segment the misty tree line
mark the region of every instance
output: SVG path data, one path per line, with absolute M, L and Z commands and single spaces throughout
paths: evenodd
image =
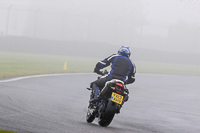
M 145 19 L 145 14 L 142 13 L 142 11 L 138 12 L 130 11 L 113 16 L 106 16 L 101 14 L 93 13 L 84 14 L 80 13 L 73 13 L 68 11 L 62 12 L 49 11 L 38 8 L 36 10 L 30 9 L 20 9 L 13 6 L 6 7 L 0 7 L 1 12 L 0 13 L 1 26 L 0 29 L 1 36 L 24 36 L 32 38 L 60 40 L 65 41 L 73 41 L 96 42 L 100 42 L 112 44 L 140 44 L 141 47 L 148 47 L 148 43 L 154 46 L 154 48 L 159 45 L 168 45 L 170 50 L 172 50 L 178 46 L 180 49 L 184 48 L 191 52 L 198 53 L 200 48 L 199 44 L 200 40 L 200 25 L 197 23 L 192 24 L 192 25 L 180 20 L 176 23 L 172 24 L 168 26 L 159 23 L 155 24 L 148 23 Z M 152 34 L 150 33 L 155 31 L 156 29 L 164 29 L 159 32 Z M 147 29 L 151 26 L 150 30 Z

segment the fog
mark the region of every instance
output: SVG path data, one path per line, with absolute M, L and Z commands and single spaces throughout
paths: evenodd
M 122 44 L 130 47 L 135 55 L 135 58 L 139 60 L 142 59 L 147 58 L 148 54 L 156 54 L 152 56 L 155 60 L 172 59 L 176 56 L 178 61 L 182 60 L 184 63 L 185 57 L 191 56 L 185 61 L 191 61 L 191 57 L 193 59 L 193 63 L 197 62 L 200 52 L 200 1 L 196 0 L 0 0 L 0 23 L 1 51 L 9 51 L 30 52 L 43 53 L 72 55 L 80 56 L 84 55 L 89 56 L 105 57 L 112 53 L 116 53 L 118 49 Z M 166 53 L 164 58 L 158 58 L 158 54 L 162 54 L 163 52 Z

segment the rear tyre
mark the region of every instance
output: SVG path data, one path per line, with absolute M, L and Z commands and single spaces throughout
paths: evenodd
M 111 101 L 109 101 L 107 107 L 105 111 L 100 112 L 100 114 L 98 118 L 98 122 L 100 126 L 107 127 L 112 121 L 115 115 L 116 111 L 116 104 Z
M 103 118 L 99 118 L 102 116 L 99 117 L 98 122 L 100 126 L 107 127 L 109 124 L 110 126 L 110 124 L 112 121 L 114 117 L 115 113 L 111 113 L 113 114 L 105 114 Z

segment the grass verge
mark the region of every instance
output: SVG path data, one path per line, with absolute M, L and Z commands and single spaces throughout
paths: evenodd
M 0 78 L 7 78 L 21 76 L 36 74 L 60 73 L 85 72 L 92 72 L 93 69 L 95 65 L 96 61 L 95 59 L 89 58 L 76 57 L 64 56 L 44 55 L 28 54 L 15 53 L 1 52 L 0 55 Z M 64 65 L 66 61 L 67 65 L 67 70 L 64 70 Z
M 0 133 L 15 133 L 11 131 L 10 131 L 0 130 Z
M 18 53 L 0 52 L 0 79 L 14 77 L 30 75 L 59 73 L 63 73 L 88 72 L 92 72 L 96 64 L 99 60 L 100 59 L 94 58 L 88 58 L 78 57 L 64 56 L 46 55 L 30 54 Z M 159 63 L 145 62 L 137 61 L 135 62 L 136 66 L 136 69 L 137 73 L 148 73 L 167 74 L 171 74 L 200 76 L 200 66 L 190 65 L 175 64 L 165 63 Z M 67 63 L 67 70 L 63 70 L 65 62 Z

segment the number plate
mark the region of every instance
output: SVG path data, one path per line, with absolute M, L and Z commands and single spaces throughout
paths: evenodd
M 118 104 L 122 104 L 123 98 L 123 96 L 118 94 L 114 92 L 112 92 L 111 101 L 118 103 Z

